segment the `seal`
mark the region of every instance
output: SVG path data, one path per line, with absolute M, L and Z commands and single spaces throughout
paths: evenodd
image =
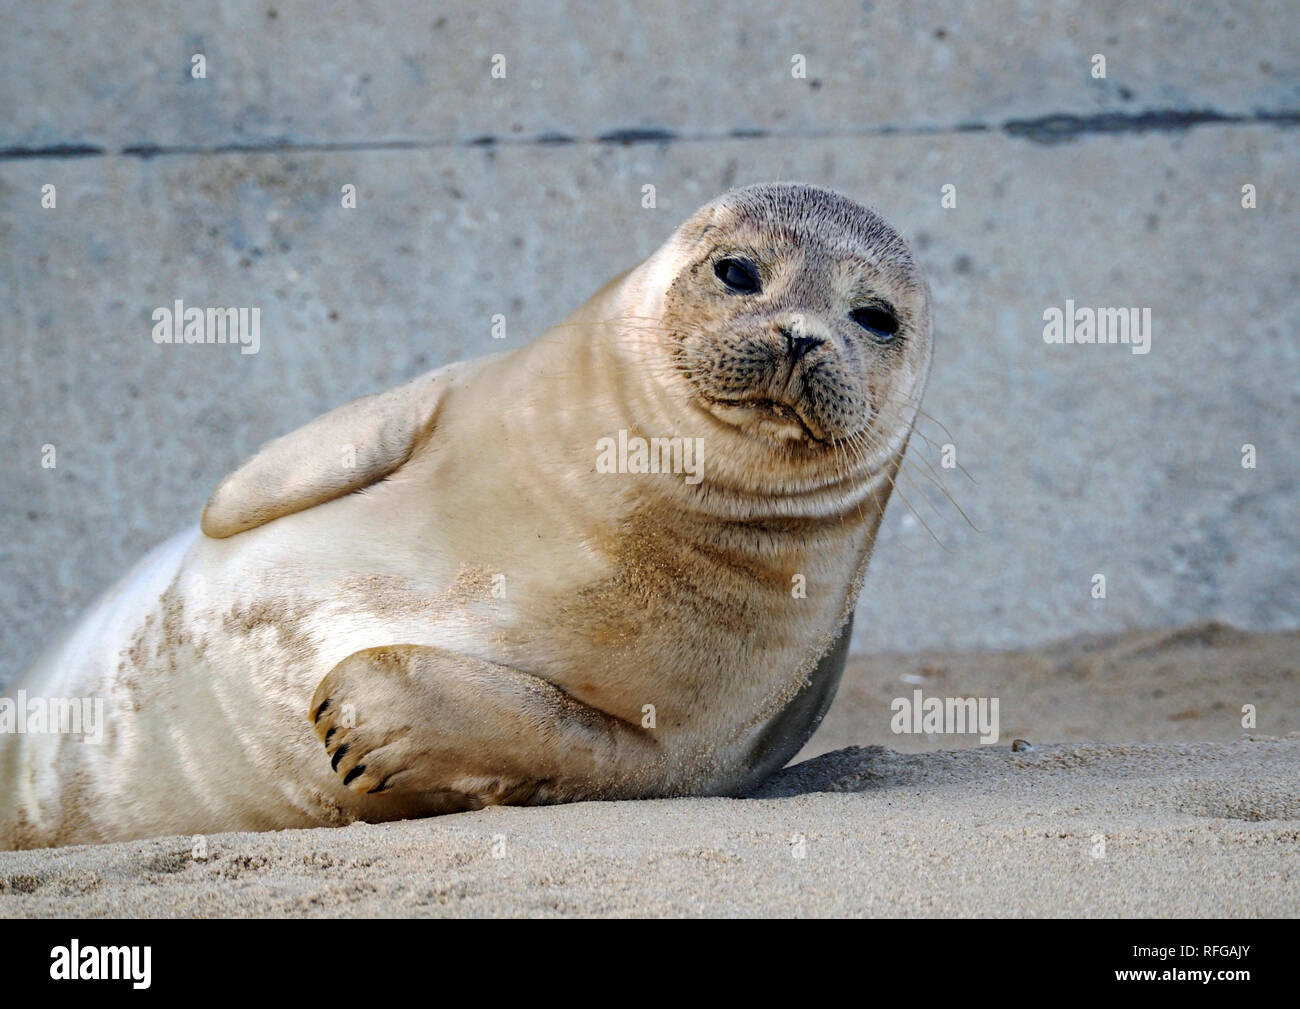
M 388 820 L 509 803 L 745 793 L 802 747 L 830 705 L 843 667 L 852 613 L 925 383 L 932 351 L 928 287 L 903 239 L 876 214 L 833 191 L 791 183 L 736 189 L 698 210 L 645 262 L 606 285 L 568 319 L 523 349 L 447 366 L 392 390 L 348 404 L 265 446 L 218 486 L 195 528 L 163 544 L 113 588 L 16 685 L 37 698 L 104 698 L 103 739 L 39 732 L 0 735 L 0 844 L 15 847 Z

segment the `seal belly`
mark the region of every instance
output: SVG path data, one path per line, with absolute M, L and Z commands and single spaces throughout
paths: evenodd
M 105 592 L 30 668 L 10 685 L 5 695 L 15 699 L 21 690 L 26 698 L 48 704 L 52 700 L 89 703 L 89 710 L 102 712 L 98 741 L 85 731 L 81 735 L 58 732 L 0 734 L 0 778 L 9 786 L 0 791 L 0 848 L 41 846 L 68 830 L 71 821 L 85 816 L 80 807 L 88 803 L 114 765 L 109 752 L 119 743 L 122 710 L 131 710 L 132 683 L 117 676 L 121 658 L 130 647 L 132 634 L 158 604 L 159 598 L 173 582 L 198 531 L 194 527 L 172 537 L 141 559 L 122 580 Z

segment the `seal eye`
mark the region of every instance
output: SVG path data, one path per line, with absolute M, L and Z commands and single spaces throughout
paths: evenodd
M 749 294 L 757 293 L 761 286 L 756 266 L 747 260 L 734 258 L 723 258 L 716 263 L 714 269 L 715 275 L 731 290 L 738 293 Z
M 891 342 L 897 334 L 899 327 L 899 323 L 896 317 L 889 311 L 878 307 L 871 306 L 853 310 L 849 316 L 859 325 L 868 331 L 880 342 Z

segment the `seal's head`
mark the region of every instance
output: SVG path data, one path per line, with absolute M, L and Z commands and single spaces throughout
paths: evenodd
M 850 459 L 854 470 L 872 472 L 903 450 L 930 366 L 931 325 L 928 288 L 904 239 L 874 212 L 831 190 L 796 184 L 764 184 L 736 190 L 703 207 L 681 226 L 652 263 L 663 298 L 658 305 L 660 347 L 672 363 L 678 395 L 748 442 L 742 453 L 761 466 L 761 455 L 797 466 L 804 475 L 832 466 L 841 479 Z

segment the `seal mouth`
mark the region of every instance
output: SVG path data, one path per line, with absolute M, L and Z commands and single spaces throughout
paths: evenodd
M 706 407 L 717 418 L 735 427 L 754 430 L 774 437 L 781 441 L 807 440 L 820 443 L 826 441 L 795 404 L 764 397 L 725 399 L 708 396 L 703 396 Z

